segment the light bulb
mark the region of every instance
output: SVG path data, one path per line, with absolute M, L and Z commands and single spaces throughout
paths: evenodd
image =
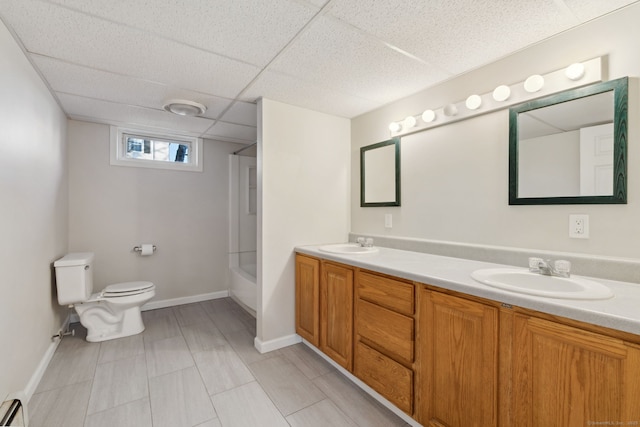
M 429 109 L 428 109 L 423 112 L 421 117 L 424 122 L 429 123 L 434 121 L 436 117 L 436 114 L 433 110 Z
M 480 96 L 475 94 L 468 97 L 465 104 L 467 108 L 471 110 L 475 110 L 479 108 L 482 104 L 482 100 Z
M 492 95 L 494 100 L 497 101 L 501 102 L 506 100 L 510 97 L 511 91 L 509 87 L 505 85 L 501 85 L 497 87 L 494 90 Z
M 585 72 L 585 68 L 584 64 L 580 63 L 574 63 L 569 66 L 565 71 L 565 76 L 571 80 L 578 80 L 584 76 Z
M 394 133 L 400 132 L 401 128 L 402 130 L 402 126 L 400 123 L 396 122 L 391 122 L 389 125 L 389 130 Z
M 413 116 L 409 116 L 405 118 L 402 123 L 402 127 L 406 129 L 416 126 L 417 122 L 416 118 Z
M 540 90 L 544 85 L 544 77 L 540 75 L 533 75 L 526 79 L 524 83 L 524 88 L 527 92 L 532 93 L 534 93 Z

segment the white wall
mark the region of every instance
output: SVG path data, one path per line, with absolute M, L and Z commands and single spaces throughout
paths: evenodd
M 257 339 L 268 346 L 269 342 L 295 334 L 295 290 L 294 281 L 295 269 L 293 248 L 298 245 L 347 241 L 349 228 L 350 128 L 349 120 L 296 107 L 263 98 L 258 105 L 258 286 L 258 318 Z
M 150 304 L 173 299 L 198 296 L 228 289 L 228 190 L 229 186 L 228 155 L 240 147 L 236 144 L 214 141 L 204 141 L 204 172 L 192 172 L 113 166 L 109 165 L 109 126 L 79 121 L 69 121 L 69 251 L 91 251 L 96 253 L 94 283 L 96 290 L 115 282 L 139 280 L 152 281 L 156 286 L 156 295 Z M 153 256 L 142 257 L 133 252 L 133 247 L 142 243 L 151 243 L 157 245 L 157 252 Z
M 25 390 L 38 365 L 51 344 L 51 337 L 61 326 L 66 312 L 57 303 L 54 290 L 52 263 L 67 250 L 66 117 L 4 25 L 0 22 L 0 127 L 0 191 L 2 207 L 0 211 L 0 339 L 2 346 L 0 353 L 0 402 L 9 394 Z
M 580 253 L 632 258 L 640 258 L 640 139 L 638 123 L 638 80 L 632 79 L 630 88 L 628 205 L 508 206 L 508 109 L 498 111 L 402 138 L 402 206 L 395 208 L 359 208 L 359 147 L 389 139 L 388 124 L 424 110 L 463 100 L 471 94 L 491 92 L 497 85 L 523 82 L 530 74 L 543 74 L 592 57 L 605 56 L 605 74 L 611 79 L 627 76 L 640 76 L 640 56 L 638 52 L 640 3 L 545 41 L 501 60 L 352 120 L 351 182 L 352 232 L 362 235 L 372 234 Z M 570 213 L 590 214 L 590 239 L 569 239 L 568 234 L 568 217 Z M 393 229 L 384 229 L 384 213 L 393 213 Z

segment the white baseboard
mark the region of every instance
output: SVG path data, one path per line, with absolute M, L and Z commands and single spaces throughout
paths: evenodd
M 296 334 L 291 335 L 282 337 L 273 340 L 265 341 L 260 340 L 256 337 L 254 340 L 254 345 L 257 350 L 261 353 L 266 353 L 296 344 L 302 342 L 302 338 Z
M 38 386 L 49 364 L 52 359 L 57 348 L 61 341 L 61 339 L 53 339 L 42 358 L 36 369 L 32 375 L 25 389 L 20 397 L 12 397 L 15 398 L 20 398 L 26 405 L 30 400 Z M 68 326 L 71 321 L 71 315 L 68 315 L 63 322 L 59 330 L 66 331 Z
M 229 296 L 229 292 L 227 290 L 185 297 L 176 298 L 156 301 L 151 301 L 141 307 L 141 311 L 153 310 L 163 308 L 204 301 L 215 299 L 224 298 Z M 79 318 L 74 309 L 70 317 L 69 323 L 75 323 L 79 322 Z
M 376 400 L 403 420 L 413 427 L 422 427 L 422 425 L 370 387 L 334 361 L 308 341 L 303 339 L 301 339 L 304 344 L 333 366 L 348 379 Z
M 155 301 L 151 301 L 141 307 L 141 311 L 151 310 L 169 307 L 186 304 L 222 298 L 229 297 L 229 291 L 227 290 L 185 297 L 184 297 Z

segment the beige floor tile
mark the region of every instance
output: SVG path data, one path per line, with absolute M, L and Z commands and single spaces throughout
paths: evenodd
M 213 349 L 219 346 L 229 345 L 226 339 L 209 318 L 208 318 L 203 322 L 196 323 L 185 326 L 181 326 L 182 333 L 191 352 L 196 352 Z
M 219 394 L 212 396 L 213 403 L 219 418 L 221 422 L 222 426 L 243 427 L 288 427 L 288 424 L 263 390 L 258 383 L 252 382 Z
M 210 399 L 199 373 L 195 366 L 178 371 L 149 379 L 149 384 L 153 423 L 153 427 L 193 426 L 217 418 Z
M 128 358 L 142 354 L 144 354 L 144 345 L 142 335 L 136 335 L 102 342 L 101 345 L 98 363 L 104 363 Z
M 79 383 L 69 385 L 61 388 L 34 394 L 28 405 L 28 409 L 29 423 L 31 427 L 83 427 L 85 418 L 87 403 L 88 403 L 91 389 L 91 380 Z
M 405 426 L 405 422 L 375 400 L 342 375 L 336 371 L 319 377 L 313 380 L 314 384 L 329 397 L 334 404 L 347 416 L 362 426 L 375 427 Z
M 225 332 L 223 333 L 226 338 L 238 355 L 246 364 L 250 364 L 254 362 L 274 357 L 280 355 L 280 351 L 278 350 L 262 354 L 255 348 L 254 342 L 255 336 L 246 330 L 244 329 L 239 329 L 232 332 Z
M 231 346 L 227 345 L 215 349 L 192 354 L 208 391 L 212 395 L 254 381 L 254 378 L 250 371 L 234 351 Z
M 194 427 L 223 427 L 219 419 L 215 418 L 217 419 L 210 420 L 196 426 Z
M 213 300 L 201 303 L 203 308 L 211 319 L 220 330 L 225 334 L 243 330 L 255 331 L 255 319 L 241 308 L 234 302 L 228 302 L 224 305 L 216 300 Z
M 328 426 L 337 427 L 358 427 L 358 425 L 351 420 L 341 411 L 328 398 L 313 405 L 299 411 L 291 415 L 286 418 L 289 424 L 293 427 L 324 427 Z
M 187 304 L 174 307 L 173 308 L 174 313 L 180 326 L 188 325 L 190 324 L 202 322 L 208 320 L 207 312 L 198 304 Z
M 279 350 L 281 354 L 289 360 L 309 378 L 312 379 L 330 372 L 334 370 L 332 366 L 304 344 L 300 343 Z
M 139 355 L 131 358 L 119 360 L 113 362 L 103 363 L 98 365 L 94 379 L 90 398 L 87 413 L 91 414 L 115 407 L 123 404 L 141 399 L 148 396 L 148 391 L 146 371 L 145 355 Z
M 148 377 L 153 377 L 180 370 L 194 365 L 194 361 L 183 337 L 181 336 L 174 337 L 161 340 L 157 340 L 145 345 Z
M 51 360 L 48 367 L 43 376 L 37 389 L 38 392 L 49 390 L 93 379 L 97 363 L 100 347 L 100 343 L 89 343 L 78 337 L 67 337 L 63 339 Z
M 171 309 L 162 309 L 143 312 L 143 321 L 145 325 L 145 330 L 142 334 L 145 344 L 155 341 L 180 336 L 181 332 L 176 317 Z
M 284 357 L 275 357 L 251 364 L 250 368 L 256 379 L 260 384 L 283 415 L 287 416 L 308 406 L 318 402 L 326 398 L 326 397 L 297 367 Z
M 151 412 L 148 398 L 138 400 L 87 416 L 85 427 L 152 427 Z

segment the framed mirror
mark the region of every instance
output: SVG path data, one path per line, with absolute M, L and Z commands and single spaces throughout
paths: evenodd
M 393 139 L 360 148 L 361 201 L 361 207 L 400 206 L 400 138 L 393 138 Z
M 531 101 L 511 108 L 509 115 L 509 205 L 576 204 L 615 204 L 626 203 L 627 191 L 627 135 L 628 77 L 567 91 Z

